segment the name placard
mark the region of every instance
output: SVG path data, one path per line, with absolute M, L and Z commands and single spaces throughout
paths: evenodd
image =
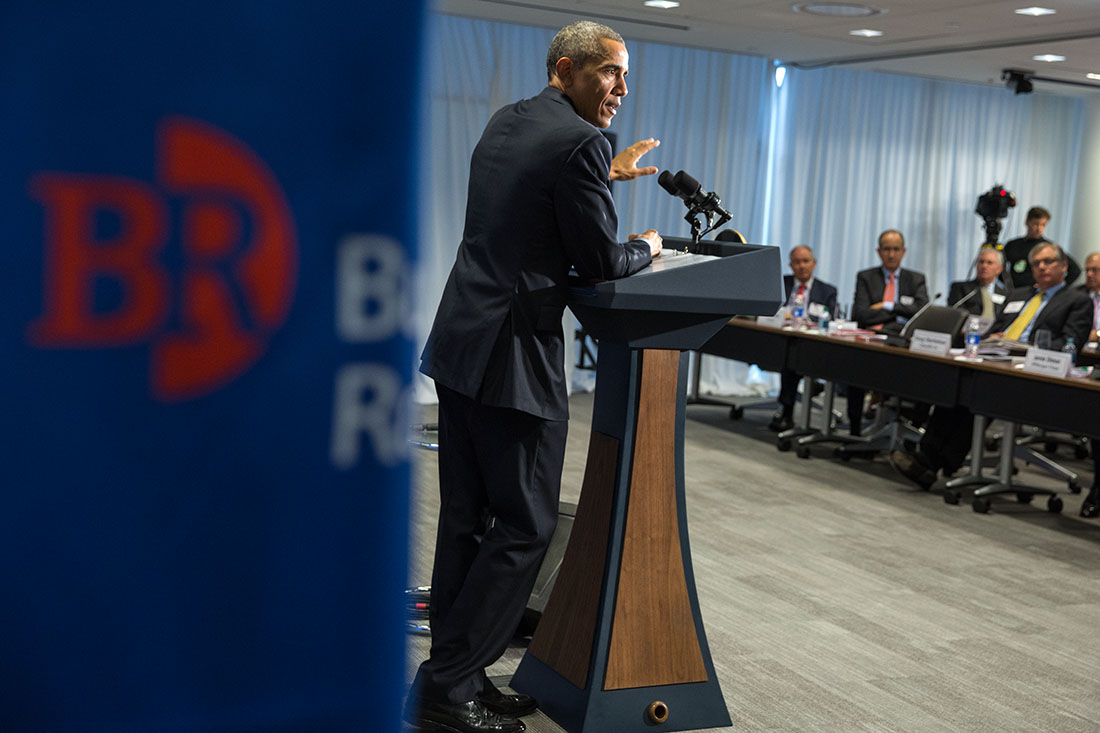
M 1057 377 L 1066 377 L 1072 365 L 1070 354 L 1055 351 L 1029 348 L 1027 352 L 1023 370 L 1028 372 Z
M 915 329 L 912 334 L 909 347 L 910 351 L 941 356 L 946 356 L 950 352 L 952 338 L 951 334 L 919 329 Z

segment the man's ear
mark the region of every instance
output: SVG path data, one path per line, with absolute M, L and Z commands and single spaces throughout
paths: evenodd
M 571 86 L 573 82 L 573 72 L 574 68 L 572 60 L 567 57 L 560 57 L 555 64 L 555 74 L 565 87 Z

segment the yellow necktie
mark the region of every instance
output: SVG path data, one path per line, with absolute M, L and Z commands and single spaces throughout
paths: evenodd
M 1028 325 L 1035 316 L 1038 310 L 1042 299 L 1043 291 L 1040 291 L 1030 299 L 1022 311 L 1012 323 L 1005 333 L 1006 338 L 1014 340 L 1018 340 Z

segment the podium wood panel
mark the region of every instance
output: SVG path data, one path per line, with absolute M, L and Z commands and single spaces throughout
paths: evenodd
M 630 492 L 611 639 L 604 689 L 610 690 L 707 681 L 707 673 L 696 631 L 681 553 L 676 492 L 676 423 L 679 352 L 666 350 L 644 350 L 640 393 L 646 396 L 639 405 Z
M 572 533 L 555 586 L 528 650 L 531 654 L 544 662 L 581 690 L 586 687 L 594 640 L 610 530 L 617 460 L 620 442 L 614 438 L 593 430 L 590 439 L 585 473 Z

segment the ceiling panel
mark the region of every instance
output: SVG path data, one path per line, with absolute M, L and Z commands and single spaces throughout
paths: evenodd
M 949 0 L 917 0 L 871 3 L 885 12 L 860 18 L 822 17 L 792 10 L 794 3 L 777 0 L 681 0 L 681 7 L 665 11 L 645 7 L 641 0 L 603 0 L 597 3 L 566 0 L 437 0 L 434 8 L 440 12 L 555 29 L 575 20 L 590 19 L 613 26 L 629 40 L 643 40 L 769 57 L 806 68 L 839 66 L 1000 86 L 1002 68 L 1033 69 L 1038 75 L 1090 84 L 1094 87 L 1069 86 L 1035 82 L 1035 89 L 1070 95 L 1100 95 L 1100 82 L 1090 82 L 1084 75 L 1089 72 L 1100 73 L 1100 1 L 1034 2 L 1058 10 L 1055 15 L 1036 17 L 1018 15 L 1013 10 L 1033 4 L 1022 0 L 996 0 L 980 2 L 953 2 Z M 871 28 L 885 32 L 882 37 L 866 39 L 849 35 L 850 29 Z M 1031 60 L 1040 52 L 1066 55 L 1066 61 L 1050 64 Z

